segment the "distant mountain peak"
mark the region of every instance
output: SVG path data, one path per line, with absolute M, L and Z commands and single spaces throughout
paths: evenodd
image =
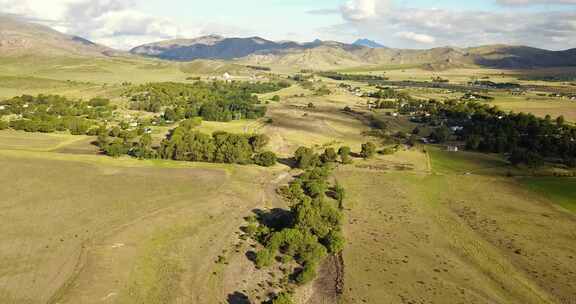
M 352 44 L 358 46 L 362 46 L 372 48 L 386 48 L 385 46 L 372 40 L 366 39 L 358 39 Z

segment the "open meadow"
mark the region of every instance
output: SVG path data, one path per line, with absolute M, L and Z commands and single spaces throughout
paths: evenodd
M 2 229 L 0 252 L 0 297 L 3 303 L 100 303 L 104 301 L 118 303 L 169 303 L 188 299 L 198 303 L 216 303 L 226 297 L 218 266 L 214 262 L 217 256 L 235 242 L 237 229 L 253 208 L 264 206 L 275 170 L 266 172 L 252 167 L 237 167 L 205 164 L 191 165 L 161 161 L 113 160 L 101 156 L 85 154 L 65 154 L 49 151 L 62 142 L 45 135 L 45 142 L 32 138 L 30 148 L 19 142 L 17 150 L 11 134 L 0 134 L 1 189 Z
M 574 284 L 576 251 L 573 228 L 576 223 L 574 215 L 554 204 L 563 202 L 523 187 L 524 183 L 533 183 L 528 179 L 523 182 L 497 175 L 497 168 L 503 166 L 498 160 L 472 155 L 457 156 L 467 159 L 446 166 L 443 161 L 436 161 L 434 157 L 444 152 L 438 151 L 431 154 L 433 169 L 429 173 L 366 165 L 362 162 L 339 170 L 336 177 L 349 191 L 346 232 L 348 243 L 344 251 L 345 287 L 343 303 L 571 303 L 576 297 Z M 570 190 L 571 180 L 556 179 L 556 189 L 538 180 L 533 181 L 534 187 L 545 186 L 547 192 L 553 196 Z M 462 172 L 474 172 L 467 176 Z
M 0 210 L 0 230 L 8 232 L 0 235 L 0 297 L 8 304 L 35 303 L 207 303 L 258 303 L 277 290 L 282 268 L 257 269 L 249 255 L 260 245 L 243 237 L 244 217 L 290 205 L 275 191 L 303 171 L 289 168 L 295 149 L 305 145 L 320 153 L 329 147 L 351 146 L 354 157 L 353 164 L 339 165 L 331 179 L 346 187 L 343 230 L 347 240 L 343 252 L 323 262 L 317 279 L 294 292 L 298 304 L 352 303 L 573 303 L 576 298 L 576 229 L 574 179 L 553 177 L 530 176 L 536 171 L 511 166 L 501 155 L 470 152 L 447 152 L 443 145 L 398 145 L 398 152 L 365 160 L 358 157 L 362 144 L 371 141 L 384 148 L 383 139 L 370 133 L 375 118 L 385 122 L 389 133 L 410 133 L 419 125 L 405 116 L 393 117 L 390 110 L 369 110 L 366 99 L 337 86 L 339 82 L 324 80 L 331 92 L 323 96 L 297 84 L 258 97 L 269 107 L 264 117 L 227 122 L 203 121 L 195 130 L 208 134 L 220 131 L 241 134 L 264 133 L 271 139 L 265 148 L 278 155 L 280 163 L 268 169 L 251 165 L 215 164 L 166 160 L 139 160 L 125 156 L 116 159 L 103 155 L 94 144 L 96 136 L 75 136 L 62 132 L 43 134 L 9 130 L 0 131 Z M 122 115 L 153 117 L 151 113 L 126 110 L 126 99 L 120 97 L 121 85 L 102 86 L 101 82 L 120 80 L 113 78 L 86 79 L 86 84 L 68 83 L 59 75 L 56 80 L 13 79 L 0 85 L 0 97 L 17 93 L 60 93 L 70 96 L 96 96 L 105 91 L 121 107 Z M 158 144 L 175 126 L 152 126 L 151 137 Z M 158 78 L 141 78 L 135 81 L 183 80 L 177 71 Z M 529 109 L 523 101 L 511 101 L 510 110 Z M 554 108 L 543 101 L 547 108 L 534 114 L 541 115 Z M 334 282 L 344 282 L 340 291 Z M 505 101 L 494 101 L 506 109 Z M 431 131 L 421 127 L 426 136 Z M 149 69 L 172 69 L 158 66 Z

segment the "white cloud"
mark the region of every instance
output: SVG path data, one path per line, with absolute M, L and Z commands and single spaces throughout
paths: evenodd
M 389 8 L 392 2 L 391 0 L 350 0 L 341 6 L 340 10 L 344 19 L 350 21 L 355 22 L 359 22 L 375 18 L 385 13 Z
M 497 3 L 502 5 L 517 6 L 541 5 L 576 5 L 576 0 L 497 0 Z
M 407 48 L 418 48 L 436 46 L 474 46 L 488 44 L 506 44 L 525 45 L 549 49 L 567 49 L 576 47 L 576 11 L 561 9 L 538 11 L 526 10 L 498 9 L 481 11 L 408 7 L 407 5 L 393 6 L 391 1 L 380 1 L 370 2 L 377 4 L 374 11 L 372 5 L 363 6 L 359 1 L 352 1 L 342 11 L 343 23 L 324 29 L 324 33 L 334 39 L 342 39 L 353 40 L 360 37 L 372 38 L 392 47 Z M 526 5 L 540 3 L 573 4 L 576 0 L 499 0 L 500 4 Z
M 127 49 L 143 43 L 167 39 L 183 37 L 194 37 L 207 30 L 199 25 L 191 29 L 184 29 L 169 20 L 148 15 L 143 13 L 138 10 L 133 0 L 0 0 L 0 12 L 20 15 L 33 21 L 39 22 L 71 35 L 77 35 L 114 48 Z
M 420 34 L 412 32 L 399 32 L 395 34 L 395 36 L 400 38 L 410 40 L 419 43 L 426 44 L 430 44 L 435 42 L 437 40 L 432 36 L 424 34 Z

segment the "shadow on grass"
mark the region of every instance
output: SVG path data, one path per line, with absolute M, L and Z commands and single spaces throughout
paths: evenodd
M 251 303 L 248 297 L 244 294 L 240 292 L 235 292 L 233 293 L 228 295 L 226 304 L 227 303 L 230 304 L 251 304 Z

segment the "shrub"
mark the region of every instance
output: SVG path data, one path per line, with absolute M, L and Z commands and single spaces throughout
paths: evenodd
M 272 300 L 271 304 L 292 304 L 294 303 L 290 294 L 285 292 L 283 292 L 279 294 Z
M 254 159 L 254 163 L 260 166 L 266 167 L 270 167 L 275 165 L 277 161 L 277 159 L 276 155 L 272 152 L 267 151 L 256 155 Z
M 336 162 L 338 155 L 335 150 L 334 148 L 327 148 L 324 153 L 320 156 L 321 160 L 325 163 Z
M 261 249 L 256 255 L 255 261 L 256 265 L 256 267 L 261 268 L 272 266 L 271 265 L 274 259 L 274 254 L 271 250 L 267 249 Z
M 296 162 L 296 166 L 301 169 L 305 169 L 319 165 L 320 161 L 320 159 L 318 155 L 311 149 L 306 147 L 301 147 L 297 149 L 295 153 L 294 158 Z
M 345 244 L 345 240 L 341 232 L 337 231 L 331 231 L 322 241 L 322 242 L 326 248 L 327 248 L 329 253 L 333 254 L 337 254 L 343 250 Z
M 349 164 L 353 161 L 352 160 L 350 156 L 351 151 L 350 147 L 344 146 L 339 149 L 338 153 L 340 157 L 341 162 L 344 164 Z
M 296 275 L 295 279 L 296 283 L 300 285 L 304 285 L 310 282 L 315 278 L 317 270 L 315 269 L 317 268 L 315 264 L 308 264 L 304 266 L 304 268 Z
M 362 143 L 361 149 L 361 153 L 360 153 L 363 158 L 366 159 L 372 158 L 375 155 L 376 151 L 376 147 L 374 143 L 370 142 L 367 143 L 363 144 Z

